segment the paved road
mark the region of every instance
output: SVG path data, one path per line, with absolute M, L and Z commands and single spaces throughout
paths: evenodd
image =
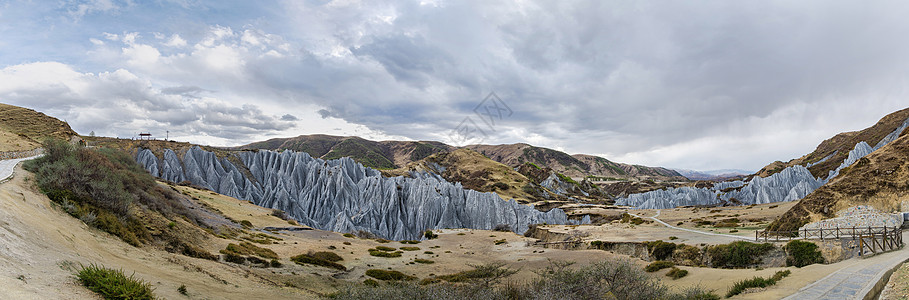
M 805 299 L 863 299 L 871 292 L 886 273 L 909 259 L 909 246 L 898 250 L 863 259 L 857 258 L 858 262 L 843 268 L 815 282 L 804 287 L 794 294 L 784 299 L 798 300 Z M 909 232 L 903 232 L 904 240 L 909 237 Z
M 11 177 L 15 168 L 17 164 L 23 161 L 33 159 L 39 157 L 40 155 L 24 158 L 5 160 L 0 160 L 0 182 L 4 181 Z
M 661 211 L 657 210 L 656 214 L 651 217 L 645 217 L 651 219 L 667 227 L 674 229 L 679 230 L 701 234 L 707 235 L 728 237 L 731 238 L 745 240 L 752 240 L 752 238 L 741 236 L 709 232 L 702 231 L 685 228 L 676 227 L 666 223 L 661 220 L 657 219 Z M 641 218 L 646 218 L 632 213 L 629 213 L 630 215 Z

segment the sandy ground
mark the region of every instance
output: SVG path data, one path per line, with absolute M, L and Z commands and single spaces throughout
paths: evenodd
M 903 263 L 892 275 L 885 289 L 882 293 L 880 299 L 885 300 L 904 300 L 909 299 L 909 263 Z
M 151 283 L 157 295 L 169 299 L 188 298 L 176 292 L 181 283 L 186 285 L 191 299 L 231 299 L 240 294 L 249 299 L 312 298 L 313 294 L 301 289 L 280 288 L 235 266 L 173 254 L 148 248 L 135 248 L 106 233 L 94 229 L 54 207 L 47 198 L 34 187 L 32 175 L 19 167 L 11 181 L 0 185 L 0 287 L 5 299 L 99 299 L 96 295 L 85 289 L 76 282 L 72 271 L 80 265 L 99 264 L 132 274 Z

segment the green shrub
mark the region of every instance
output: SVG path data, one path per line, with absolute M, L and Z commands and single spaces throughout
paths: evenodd
M 473 269 L 457 273 L 445 275 L 437 276 L 433 278 L 424 279 L 420 284 L 427 284 L 441 281 L 454 282 L 484 281 L 487 283 L 492 283 L 516 273 L 518 271 L 505 267 L 505 263 L 488 263 L 490 264 L 476 265 L 470 265 Z
M 390 243 L 390 240 L 379 238 L 380 239 L 376 239 L 375 241 L 381 243 Z
M 401 257 L 403 253 L 399 251 L 395 252 L 388 252 L 375 249 L 369 249 L 368 251 L 371 256 L 381 257 L 390 258 Z
M 351 233 L 344 233 L 343 236 L 349 238 L 355 238 L 355 235 Z
M 673 267 L 666 275 L 674 280 L 677 279 L 682 278 L 688 275 L 689 272 L 686 270 L 680 269 L 676 267 Z
M 757 244 L 744 241 L 738 241 L 729 244 L 709 246 L 707 250 L 707 253 L 711 260 L 711 266 L 719 268 L 744 268 L 761 262 L 760 257 L 775 248 L 771 243 Z
M 315 257 L 310 253 L 302 254 L 289 258 L 294 262 L 301 265 L 308 264 L 332 268 L 344 271 L 347 268 L 342 265 L 335 262 Z
M 415 258 L 414 262 L 424 264 L 433 264 L 434 262 L 433 260 L 425 259 L 418 259 L 420 258 L 416 259 Z
M 415 280 L 417 277 L 407 275 L 402 273 L 398 271 L 374 269 L 370 269 L 366 271 L 365 275 L 381 280 L 386 281 L 398 281 L 402 280 L 406 281 Z
M 239 245 L 231 243 L 224 249 L 219 252 L 225 254 L 231 253 L 239 255 L 255 255 L 263 258 L 270 259 L 278 259 L 278 256 L 273 250 L 265 248 L 259 247 L 251 243 L 247 242 L 241 242 Z
M 787 253 L 786 265 L 789 266 L 801 267 L 817 263 L 824 263 L 824 259 L 821 252 L 817 249 L 820 248 L 815 244 L 811 242 L 796 240 L 792 240 L 785 245 L 784 249 Z
M 424 254 L 428 254 L 431 255 L 435 253 L 431 251 L 430 251 L 424 251 Z
M 242 264 L 246 262 L 246 258 L 243 256 L 235 253 L 229 252 L 231 253 L 224 253 L 224 260 L 228 262 L 240 264 Z
M 307 254 L 313 257 L 332 262 L 336 262 L 344 260 L 343 259 L 343 258 L 337 254 L 333 252 L 327 251 L 321 251 L 317 252 L 312 252 Z
M 647 272 L 655 272 L 663 269 L 672 267 L 675 265 L 673 262 L 665 261 L 654 261 L 645 267 L 644 270 Z
M 426 230 L 424 233 L 424 237 L 428 239 L 434 239 L 438 237 L 437 233 L 436 235 L 432 230 Z
M 171 224 L 173 229 L 177 224 L 171 221 L 179 217 L 193 224 L 200 224 L 201 217 L 190 211 L 183 203 L 180 195 L 171 189 L 160 186 L 153 177 L 127 153 L 112 148 L 86 148 L 73 146 L 62 140 L 48 140 L 43 143 L 46 155 L 26 162 L 24 167 L 35 174 L 35 180 L 40 190 L 55 203 L 61 205 L 65 211 L 89 225 L 114 235 L 132 245 L 137 246 L 155 240 L 161 240 L 166 244 L 173 240 L 179 239 L 173 230 L 165 230 L 164 226 Z M 152 237 L 146 226 L 162 232 Z M 144 218 L 139 220 L 139 214 Z
M 398 249 L 405 251 L 417 251 L 421 249 L 418 247 L 410 247 L 404 246 L 406 247 L 401 247 Z
M 243 226 L 249 228 L 253 227 L 253 225 L 250 221 L 246 220 L 241 220 L 240 223 Z
M 776 272 L 773 276 L 769 278 L 755 277 L 751 279 L 736 282 L 733 286 L 727 293 L 726 298 L 731 297 L 737 295 L 741 293 L 745 290 L 749 288 L 763 288 L 774 285 L 780 280 L 785 277 L 791 274 L 790 270 Z
M 414 240 L 403 240 L 399 242 L 403 244 L 420 244 L 421 242 L 422 241 Z
M 369 278 L 367 279 L 365 279 L 363 283 L 366 286 L 373 287 L 377 287 L 379 286 L 379 282 L 373 279 Z
M 183 295 L 188 295 L 188 292 L 186 287 L 185 284 L 180 284 L 182 285 L 177 288 L 178 292 Z
M 660 240 L 656 240 L 658 241 L 645 242 L 648 251 L 653 258 L 657 260 L 666 260 L 670 258 L 673 252 L 677 246 L 675 243 L 664 242 Z
M 133 275 L 127 276 L 120 270 L 115 270 L 92 264 L 87 267 L 83 266 L 77 273 L 77 278 L 86 288 L 99 294 L 106 299 L 156 299 L 150 284 L 140 279 L 136 279 Z
M 279 268 L 283 266 L 278 260 L 274 259 L 272 259 L 269 264 L 270 267 L 275 268 Z
M 495 245 L 499 245 L 507 243 L 507 240 L 505 239 L 501 239 L 499 240 L 495 240 L 494 243 Z
M 671 236 L 667 239 L 671 240 L 675 240 L 679 238 L 675 236 Z
M 374 248 L 376 249 L 376 250 L 389 252 L 397 250 L 396 248 L 384 246 L 378 246 Z

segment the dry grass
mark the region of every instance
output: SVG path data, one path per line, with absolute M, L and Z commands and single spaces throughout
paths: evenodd
M 57 119 L 36 111 L 29 109 L 0 103 L 0 129 L 37 143 L 42 141 L 46 138 L 50 137 L 67 140 L 72 136 L 79 135 L 67 124 Z

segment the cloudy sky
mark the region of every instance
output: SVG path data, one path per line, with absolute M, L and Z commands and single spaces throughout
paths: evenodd
M 792 159 L 812 151 L 819 142 L 839 132 L 863 129 L 892 111 L 909 107 L 909 3 L 902 1 L 657 1 L 288 1 L 118 1 L 114 0 L 0 1 L 0 102 L 29 107 L 68 121 L 80 134 L 129 137 L 143 130 L 180 140 L 212 145 L 238 145 L 269 138 L 318 133 L 382 139 L 436 140 L 455 144 L 475 142 L 494 144 L 523 142 L 570 152 L 601 155 L 615 161 L 701 170 L 731 168 L 755 170 L 772 161 Z

